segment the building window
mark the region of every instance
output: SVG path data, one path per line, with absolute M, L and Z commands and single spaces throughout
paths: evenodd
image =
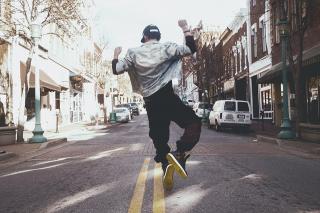
M 307 106 L 308 121 L 311 123 L 320 124 L 320 97 L 319 99 L 320 91 L 320 73 L 318 73 L 308 79 L 307 84 L 307 102 L 308 108 Z
M 272 24 L 273 34 L 272 32 L 273 38 L 272 37 L 273 44 L 277 44 L 280 43 L 280 36 L 278 26 L 279 28 L 278 24 L 279 20 L 279 7 L 278 9 L 277 4 L 273 4 L 272 7 Z
M 238 72 L 238 59 L 237 61 L 238 57 L 238 50 L 236 46 L 233 46 L 232 49 L 234 60 L 234 68 L 235 72 L 233 73 L 237 74 Z
M 291 25 L 292 23 L 292 30 L 295 31 L 297 30 L 298 17 L 297 2 L 296 0 L 293 0 L 291 6 L 292 6 L 292 10 L 291 14 L 292 18 Z
M 272 107 L 271 94 L 271 90 L 264 90 L 266 91 L 262 91 L 261 94 L 261 106 L 264 111 L 270 111 L 272 110 L 271 105 Z
M 266 27 L 266 23 L 263 16 L 261 18 L 260 16 L 259 22 L 259 26 L 261 30 L 261 34 L 262 46 L 262 51 L 265 52 L 267 51 L 267 42 Z
M 257 56 L 257 47 L 258 49 L 257 42 L 257 32 L 256 25 L 254 24 L 251 29 L 252 29 L 252 36 L 251 34 L 252 39 L 251 44 L 252 42 L 252 52 L 253 58 L 256 58 Z

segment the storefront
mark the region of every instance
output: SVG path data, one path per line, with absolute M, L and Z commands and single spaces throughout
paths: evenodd
M 40 106 L 41 126 L 45 131 L 49 129 L 54 129 L 56 124 L 56 101 L 55 97 L 56 92 L 61 92 L 61 86 L 49 75 L 48 71 L 44 71 L 43 69 L 39 69 L 40 81 Z M 32 66 L 30 70 L 29 84 L 29 88 L 26 99 L 25 103 L 26 109 L 26 118 L 25 129 L 30 130 L 34 130 L 35 120 L 35 68 Z M 23 87 L 25 77 L 26 67 L 24 63 L 20 61 L 20 69 L 21 87 Z
M 306 80 L 306 84 L 307 112 L 308 123 L 315 124 L 320 124 L 320 97 L 319 99 L 320 91 L 320 67 L 317 68 L 315 67 L 316 70 L 309 75 Z
M 246 101 L 248 100 L 247 89 L 248 89 L 247 82 L 247 76 L 245 75 L 242 76 L 236 79 L 235 84 L 235 96 L 237 100 L 242 100 Z M 244 74 L 246 74 L 245 72 Z
M 296 117 L 298 114 L 303 115 L 300 121 L 300 133 L 302 138 L 307 140 L 319 142 L 320 140 L 320 102 L 319 98 L 320 84 L 320 46 L 317 46 L 304 52 L 303 59 L 303 64 L 301 72 L 301 78 L 299 79 L 303 88 L 302 94 L 304 94 L 302 98 L 304 108 L 299 111 L 296 107 L 296 100 L 294 80 L 292 72 L 289 69 L 288 76 L 288 89 L 289 117 L 292 122 L 292 125 L 295 125 Z M 278 63 L 272 67 L 270 71 L 260 77 L 257 81 L 261 85 L 260 93 L 262 106 L 264 107 L 265 113 L 269 109 L 274 112 L 273 118 L 277 126 L 281 126 L 282 114 L 282 97 L 283 93 L 282 76 L 282 64 Z M 269 89 L 270 82 L 272 85 Z
M 271 84 L 261 84 L 260 87 L 260 102 L 261 110 L 263 111 L 264 115 L 264 119 L 273 119 L 273 109 L 272 92 L 272 88 Z
M 70 99 L 71 103 L 70 108 L 70 122 L 72 123 L 76 123 L 82 121 L 83 116 L 82 113 L 82 102 L 83 102 L 82 98 L 83 96 L 82 91 L 78 91 L 78 90 L 71 89 L 70 92 Z
M 70 117 L 70 123 L 76 123 L 82 121 L 83 117 L 82 111 L 83 105 L 82 107 L 83 99 L 83 86 L 84 80 L 82 76 L 80 75 L 75 75 L 74 73 L 70 72 L 70 83 L 71 87 L 69 91 L 70 91 L 69 96 L 70 94 L 69 100 L 70 98 L 69 110 L 70 114 L 69 119 Z

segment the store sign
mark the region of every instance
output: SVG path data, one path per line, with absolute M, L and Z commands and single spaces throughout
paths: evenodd
M 231 79 L 225 82 L 224 83 L 224 91 L 228 91 L 233 89 L 235 84 L 235 80 L 233 79 Z

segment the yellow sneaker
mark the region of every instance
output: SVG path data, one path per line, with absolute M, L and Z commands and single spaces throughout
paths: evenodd
M 170 152 L 172 153 L 168 153 L 166 157 L 169 163 L 173 165 L 175 170 L 181 177 L 185 179 L 188 176 L 186 171 L 185 168 L 185 164 L 186 160 L 189 156 L 187 157 L 186 158 L 184 154 L 182 154 L 174 152 Z
M 173 178 L 174 170 L 175 170 L 173 165 L 171 164 L 169 164 L 166 168 L 165 173 L 164 171 L 163 182 L 164 188 L 167 190 L 171 190 L 173 187 Z

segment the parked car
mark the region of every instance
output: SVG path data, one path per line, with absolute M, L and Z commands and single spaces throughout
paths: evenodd
M 134 103 L 129 103 L 130 106 L 132 110 L 133 114 L 138 116 L 140 114 L 139 109 L 139 108 L 138 104 L 133 102 Z
M 116 115 L 117 122 L 125 122 L 125 123 L 129 122 L 130 118 L 130 113 L 128 109 L 124 107 L 120 107 L 118 108 L 114 108 L 114 113 L 115 111 Z
M 213 125 L 218 132 L 222 127 L 229 127 L 233 128 L 237 127 L 250 128 L 252 121 L 251 122 L 252 115 L 249 102 L 245 101 L 237 100 L 219 100 L 214 103 L 213 110 L 212 110 L 209 115 L 209 127 L 213 127 Z
M 194 104 L 193 109 L 198 117 L 202 118 L 203 116 L 207 118 L 208 117 L 213 105 L 208 103 L 200 102 L 198 102 Z M 205 113 L 205 115 L 202 114 Z
M 130 121 L 132 119 L 134 115 L 132 107 L 128 104 L 119 104 L 115 106 L 118 108 L 122 108 L 123 107 L 128 109 L 130 113 Z

